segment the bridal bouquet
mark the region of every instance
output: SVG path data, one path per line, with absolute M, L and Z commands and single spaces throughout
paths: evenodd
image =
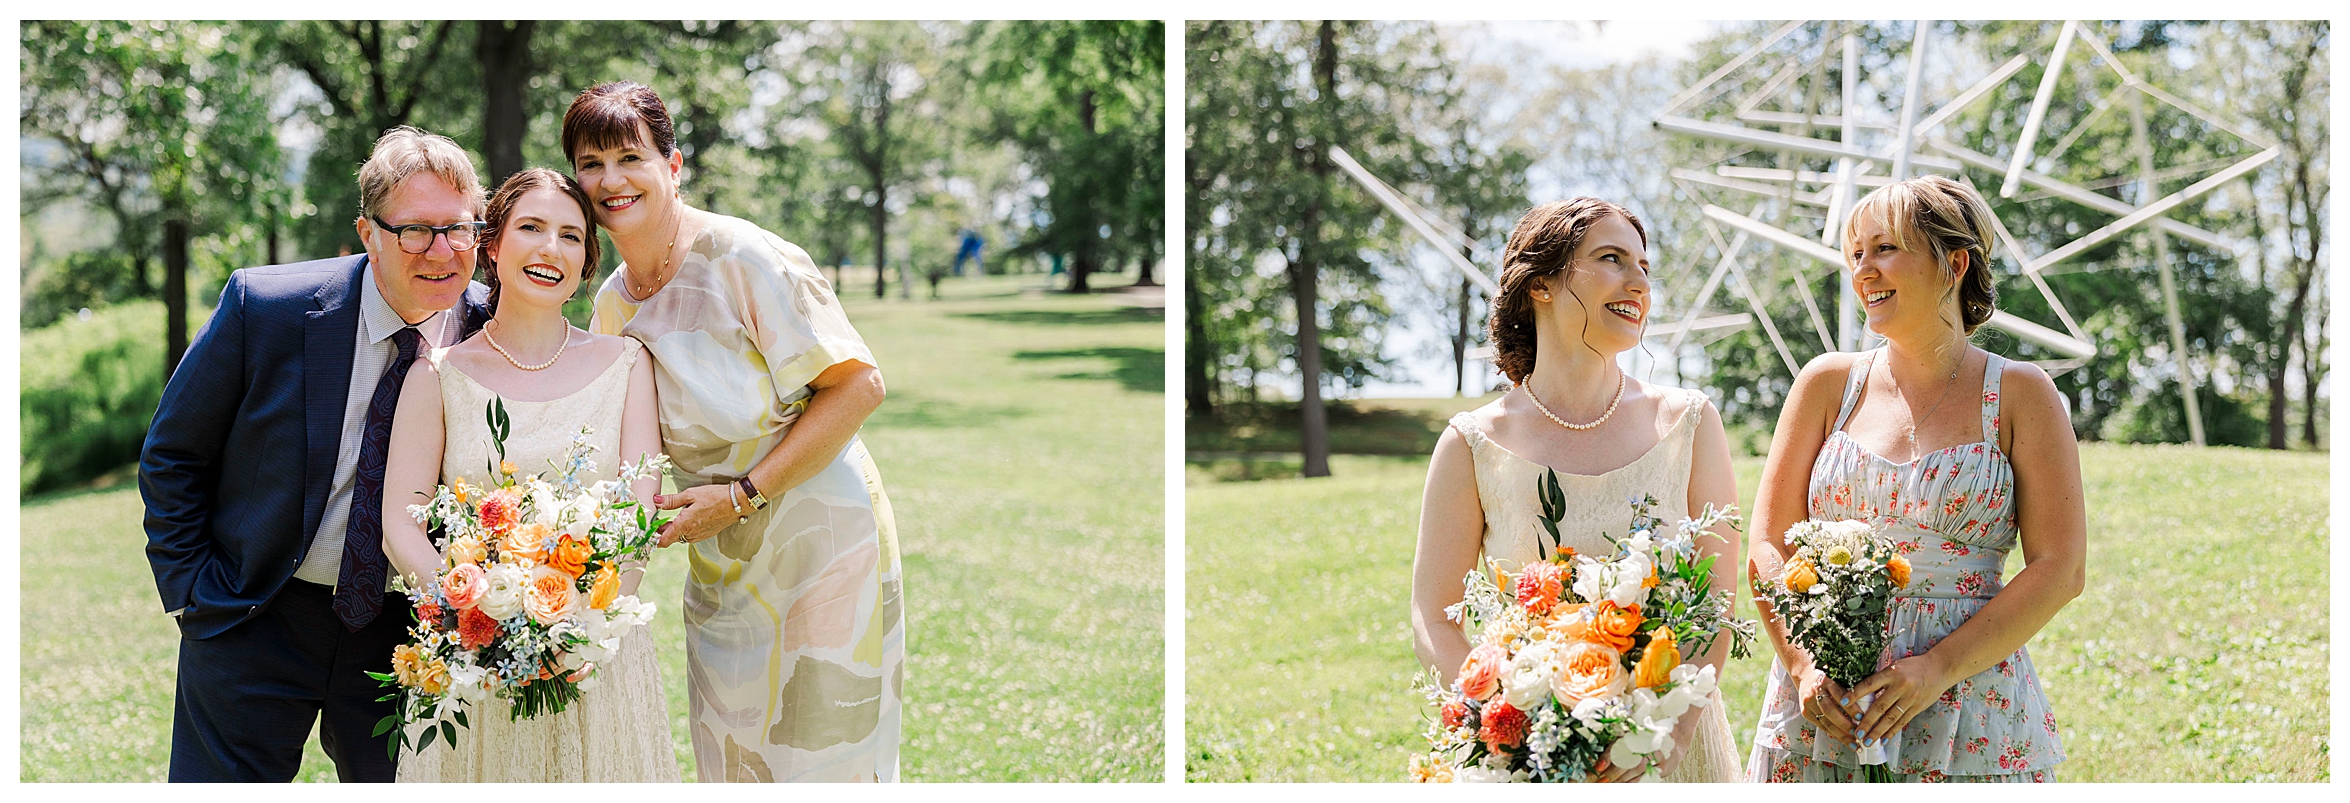
M 1796 550 L 1776 579 L 1759 589 L 1787 630 L 1791 643 L 1811 653 L 1815 664 L 1828 678 L 1849 690 L 1878 670 L 1887 639 L 1887 607 L 1895 589 L 1908 586 L 1912 567 L 1895 544 L 1866 521 L 1806 521 L 1793 525 L 1784 538 Z M 1866 776 L 1871 782 L 1892 781 L 1882 743 L 1863 743 L 1857 751 Z M 1863 698 L 1863 709 L 1873 700 Z
M 656 541 L 654 532 L 669 517 L 635 500 L 628 484 L 666 469 L 667 457 L 656 454 L 634 464 L 622 463 L 618 478 L 585 485 L 577 477 L 595 470 L 589 427 L 581 427 L 564 461 L 547 472 L 519 477 L 503 453 L 508 424 L 502 402 L 494 400 L 487 411 L 497 456 L 487 475 L 501 478 L 495 487 L 439 486 L 430 500 L 407 509 L 431 530 L 445 563 L 424 588 L 414 588 L 395 573 L 394 588 L 409 595 L 417 616 L 406 643 L 394 649 L 392 673 L 368 673 L 385 685 L 399 687 L 384 699 L 400 698 L 400 711 L 378 723 L 376 735 L 399 729 L 389 748 L 395 757 L 409 738 L 405 725 L 427 722 L 415 746 L 420 751 L 439 737 L 454 745 L 457 727 L 469 727 L 464 709 L 491 696 L 507 699 L 517 720 L 561 711 L 596 683 L 595 667 L 614 658 L 628 629 L 652 620 L 655 605 L 619 593 L 625 563 L 651 553 Z
M 1699 517 L 1668 529 L 1647 514 L 1655 498 L 1632 499 L 1632 525 L 1606 557 L 1584 556 L 1558 546 L 1557 523 L 1566 509 L 1554 472 L 1542 486 L 1543 521 L 1552 549 L 1536 538 L 1541 559 L 1510 578 L 1495 564 L 1466 576 L 1464 600 L 1446 611 L 1471 631 L 1473 648 L 1449 689 L 1430 684 L 1423 690 L 1439 712 L 1425 733 L 1432 750 L 1411 762 L 1414 781 L 1578 782 L 1594 778 L 1603 759 L 1621 767 L 1647 760 L 1650 772 L 1675 749 L 1671 735 L 1681 716 L 1708 704 L 1716 685 L 1715 669 L 1682 663 L 1684 656 L 1708 653 L 1717 634 L 1731 634 L 1733 655 L 1745 657 L 1754 634 L 1753 623 L 1730 616 L 1731 594 L 1710 589 L 1711 556 L 1699 556 L 1694 541 L 1718 522 L 1738 523 L 1735 512 L 1706 507 Z

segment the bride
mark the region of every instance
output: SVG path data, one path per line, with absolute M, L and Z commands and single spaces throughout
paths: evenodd
M 1491 557 L 1511 572 L 1536 559 L 1539 507 L 1536 489 L 1546 467 L 1557 470 L 1568 513 L 1559 524 L 1560 543 L 1585 555 L 1607 555 L 1613 549 L 1602 533 L 1624 534 L 1632 515 L 1627 499 L 1644 493 L 1664 502 L 1653 514 L 1670 526 L 1707 504 L 1726 508 L 1737 498 L 1726 438 L 1718 414 L 1702 393 L 1631 380 L 1617 365 L 1617 355 L 1638 345 L 1651 304 L 1644 228 L 1628 209 L 1586 196 L 1538 206 L 1519 220 L 1508 242 L 1488 328 L 1498 367 L 1516 386 L 1500 400 L 1454 417 L 1435 448 L 1426 485 L 1413 573 L 1412 617 L 1417 655 L 1449 686 L 1471 648 L 1467 636 L 1443 611 L 1464 597 L 1463 577 Z M 1667 781 L 1732 781 L 1739 773 L 1718 691 L 1710 704 L 1682 716 L 1674 732 L 1676 748 L 1656 767 Z M 1714 529 L 1722 538 L 1699 538 L 1700 552 L 1715 556 L 1712 587 L 1727 592 L 1736 563 L 1734 533 L 1724 524 Z M 1602 764 L 1599 781 L 1637 780 L 1646 767 Z M 1692 665 L 1722 667 L 1730 639 L 1721 638 Z
M 598 264 L 600 254 L 587 197 L 571 180 L 551 170 L 533 167 L 509 178 L 488 203 L 484 241 L 492 319 L 477 336 L 422 356 L 404 386 L 390 441 L 384 485 L 384 549 L 393 566 L 417 583 L 444 565 L 440 554 L 405 508 L 438 485 L 462 479 L 477 488 L 494 485 L 487 473 L 495 454 L 483 412 L 493 399 L 502 399 L 512 424 L 504 452 L 517 474 L 535 473 L 562 459 L 583 423 L 593 429 L 595 471 L 581 474 L 583 483 L 613 478 L 620 464 L 660 450 L 651 362 L 634 339 L 590 334 L 568 324 L 561 309 Z M 598 684 L 560 713 L 510 721 L 507 702 L 493 697 L 476 705 L 454 749 L 438 742 L 397 762 L 398 781 L 596 782 L 677 781 L 680 775 L 649 630 L 641 625 L 623 639 L 618 659 L 597 669 Z M 651 500 L 659 481 L 648 477 L 631 486 L 638 499 Z M 640 568 L 625 574 L 620 593 L 635 594 Z

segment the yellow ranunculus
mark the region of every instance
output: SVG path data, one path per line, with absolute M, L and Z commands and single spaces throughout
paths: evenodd
M 1896 587 L 1906 587 L 1911 579 L 1912 567 L 1905 557 L 1897 555 L 1888 560 L 1886 565 L 1889 578 Z
M 1788 563 L 1783 574 L 1784 584 L 1789 591 L 1800 594 L 1808 592 L 1819 580 L 1817 571 L 1807 560 L 1797 559 Z
M 1672 669 L 1681 664 L 1682 658 L 1670 629 L 1666 627 L 1658 627 L 1633 670 L 1635 686 L 1642 688 L 1652 688 L 1669 681 Z
M 588 603 L 590 608 L 598 610 L 605 610 L 614 602 L 619 594 L 620 582 L 620 572 L 608 561 L 598 563 L 599 574 L 591 584 Z

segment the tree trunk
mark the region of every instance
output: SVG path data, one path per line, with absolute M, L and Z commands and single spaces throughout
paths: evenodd
M 527 87 L 531 69 L 529 42 L 535 23 L 530 20 L 511 22 L 484 20 L 476 23 L 476 53 L 483 76 L 484 92 L 482 147 L 493 191 L 508 177 L 524 169 L 523 143 L 527 133 Z
M 2310 285 L 2307 273 L 2296 271 L 2294 293 L 2289 303 L 2279 346 L 2274 350 L 2277 357 L 2271 365 L 2268 380 L 2269 399 L 2267 448 L 2280 450 L 2287 448 L 2288 425 L 2286 379 L 2293 344 L 2298 340 Z
M 136 294 L 140 297 L 151 296 L 154 292 L 149 272 L 150 262 L 150 256 L 142 251 L 133 255 L 132 260 L 134 271 L 134 287 Z
M 1187 412 L 1205 416 L 1213 411 L 1213 399 L 1209 368 L 1212 357 L 1205 327 L 1206 313 L 1204 296 L 1200 289 L 1196 270 L 1185 270 L 1183 274 L 1184 307 L 1186 331 L 1185 366 L 1185 396 Z
M 1088 278 L 1097 268 L 1095 248 L 1079 248 L 1072 256 L 1069 265 L 1070 284 L 1065 291 L 1070 293 L 1090 293 L 1090 288 Z
M 1466 353 L 1471 334 L 1470 327 L 1473 286 L 1467 277 L 1463 277 L 1459 290 L 1456 326 L 1452 344 L 1452 348 L 1456 369 L 1455 398 L 1464 396 L 1466 385 Z M 1478 236 L 1477 216 L 1464 209 L 1461 230 L 1465 238 L 1473 242 Z M 1461 250 L 1463 257 L 1473 260 L 1472 249 L 1465 243 Z
M 164 298 L 167 310 L 166 333 L 165 375 L 167 379 L 176 368 L 188 346 L 188 326 L 187 289 L 189 226 L 186 221 L 175 216 L 165 220 L 162 248 L 165 271 L 164 282 Z
M 1154 278 L 1155 257 L 1146 253 L 1140 257 L 1137 278 L 1133 286 L 1157 286 L 1158 282 Z
M 886 262 L 887 184 L 886 180 L 887 126 L 890 108 L 887 89 L 884 85 L 876 109 L 872 157 L 867 162 L 868 177 L 876 196 L 871 211 L 871 224 L 876 270 L 875 299 L 886 298 Z
M 1306 257 L 1290 263 L 1288 272 L 1298 317 L 1297 360 L 1301 374 L 1301 449 L 1303 460 L 1302 475 L 1306 477 L 1330 476 L 1327 411 L 1321 396 L 1321 361 L 1317 312 L 1317 267 Z M 1309 215 L 1301 218 L 1301 225 L 1310 226 L 1318 223 Z
M 2319 306 L 2313 331 L 2306 331 L 2302 343 L 2304 388 L 2303 393 L 2303 438 L 2305 445 L 2314 450 L 2319 446 L 2316 422 L 2318 406 L 2317 388 L 2325 373 L 2323 356 L 2326 352 L 2324 334 L 2328 313 L 2322 295 L 2318 302 Z
M 1289 276 L 1298 318 L 1297 359 L 1301 377 L 1301 427 L 1302 475 L 1309 478 L 1330 476 L 1327 413 L 1321 394 L 1321 365 L 1318 318 L 1318 273 L 1322 259 L 1319 229 L 1322 197 L 1332 191 L 1332 167 L 1326 153 L 1332 143 L 1315 138 L 1305 156 L 1307 169 L 1314 177 L 1314 197 L 1302 211 L 1299 222 L 1299 259 L 1290 263 Z M 1331 106 L 1336 103 L 1335 74 L 1337 60 L 1334 23 L 1326 20 L 1319 23 L 1313 72 L 1322 105 Z M 1334 129 L 1338 121 L 1334 111 L 1325 111 L 1321 124 Z
M 1466 364 L 1466 353 L 1469 340 L 1470 303 L 1472 298 L 1472 286 L 1469 280 L 1464 277 L 1460 285 L 1456 331 L 1451 345 L 1456 368 L 1455 398 L 1465 396 L 1467 371 Z

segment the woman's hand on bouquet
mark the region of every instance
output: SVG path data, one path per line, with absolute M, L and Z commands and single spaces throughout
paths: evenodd
M 1857 743 L 1854 719 L 1848 713 L 1846 701 L 1853 696 L 1815 667 L 1805 666 L 1797 673 L 1799 709 L 1803 717 L 1827 735 L 1847 743 Z
M 1936 701 L 1950 686 L 1939 663 L 1928 654 L 1904 658 L 1870 676 L 1849 693 L 1855 709 L 1867 694 L 1875 694 L 1866 711 L 1859 714 L 1857 730 L 1864 740 L 1878 740 L 1897 734 L 1913 719 Z
M 654 502 L 660 510 L 677 511 L 673 518 L 656 531 L 659 538 L 657 546 L 666 547 L 676 543 L 692 543 L 711 537 L 726 526 L 736 523 L 750 508 L 739 500 L 729 484 L 713 484 L 686 488 L 675 494 L 655 495 Z
M 1649 765 L 1645 759 L 1626 765 L 1615 765 L 1603 753 L 1595 769 L 1593 777 L 1597 782 L 1609 783 L 1635 782 L 1640 780 Z

